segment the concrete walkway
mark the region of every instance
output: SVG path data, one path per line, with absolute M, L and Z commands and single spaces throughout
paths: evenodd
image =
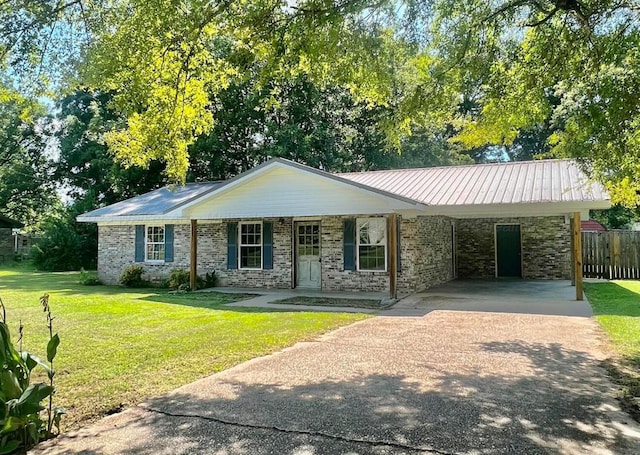
M 372 318 L 329 333 L 314 341 L 301 343 L 272 355 L 253 360 L 178 389 L 125 412 L 108 417 L 91 426 L 42 445 L 32 454 L 220 454 L 231 455 L 408 454 L 590 454 L 603 455 L 640 453 L 640 432 L 637 425 L 618 409 L 610 382 L 598 363 L 605 357 L 601 344 L 602 333 L 592 317 L 430 309 L 422 316 L 391 315 Z M 474 303 L 480 311 L 490 304 L 479 297 Z M 523 302 L 533 308 L 535 302 Z M 539 301 L 546 309 L 545 298 Z
M 277 310 L 313 311 L 332 312 L 367 313 L 371 314 L 376 313 L 380 310 L 362 308 L 338 306 L 320 306 L 291 304 L 273 303 L 278 301 L 295 297 L 319 297 L 352 300 L 372 300 L 383 301 L 388 299 L 388 293 L 372 292 L 331 292 L 300 289 L 267 289 L 245 288 L 232 288 L 218 287 L 216 288 L 205 289 L 197 292 L 216 292 L 236 294 L 255 294 L 255 297 L 240 301 L 226 304 L 231 307 L 262 308 Z

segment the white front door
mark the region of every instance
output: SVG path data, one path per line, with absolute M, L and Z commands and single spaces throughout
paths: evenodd
M 320 243 L 320 222 L 298 222 L 295 229 L 296 243 L 296 287 L 305 288 L 315 288 L 319 289 L 321 285 Z

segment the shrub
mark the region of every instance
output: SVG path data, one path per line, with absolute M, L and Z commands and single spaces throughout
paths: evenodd
M 142 276 L 145 271 L 143 267 L 139 265 L 130 265 L 123 270 L 120 277 L 120 283 L 127 287 L 144 287 L 149 285 L 149 282 L 143 279 Z
M 204 277 L 198 277 L 198 286 L 201 288 L 206 288 L 217 287 L 219 283 L 218 277 L 215 272 L 215 271 L 210 272 L 212 273 L 206 273 Z
M 184 286 L 189 287 L 190 279 L 190 273 L 185 270 L 176 268 L 176 269 L 171 270 L 168 282 L 169 289 L 177 289 L 184 290 Z
M 176 268 L 171 271 L 167 284 L 170 289 L 177 290 L 190 290 L 190 272 L 185 270 Z M 201 289 L 204 288 L 216 287 L 218 284 L 218 278 L 214 271 L 203 276 L 197 276 L 197 287 Z
M 54 360 L 60 340 L 58 334 L 54 334 L 52 324 L 53 319 L 48 302 L 49 295 L 45 294 L 40 299 L 46 318 L 49 331 L 49 340 L 46 348 L 47 362 L 21 349 L 23 332 L 22 323 L 19 330 L 19 349 L 16 349 L 10 338 L 10 332 L 6 322 L 6 314 L 4 306 L 0 298 L 0 360 L 2 360 L 0 368 L 0 431 L 0 453 L 7 454 L 19 450 L 23 451 L 36 444 L 41 440 L 53 436 L 54 425 L 59 430 L 60 419 L 65 410 L 53 407 L 54 381 Z M 49 383 L 30 384 L 32 370 L 39 366 L 46 371 Z M 47 409 L 47 420 L 43 420 L 40 413 Z M 42 402 L 48 398 L 48 407 L 43 406 Z
M 96 273 L 92 273 L 88 272 L 83 268 L 81 268 L 80 275 L 79 283 L 83 285 L 89 286 L 100 285 L 102 284 L 95 274 Z
M 91 268 L 96 268 L 97 235 L 94 231 L 95 226 L 82 226 L 64 215 L 62 218 L 50 218 L 42 223 L 40 235 L 36 238 L 32 247 L 30 256 L 35 266 L 40 270 L 53 271 L 64 271 L 77 270 L 82 267 Z

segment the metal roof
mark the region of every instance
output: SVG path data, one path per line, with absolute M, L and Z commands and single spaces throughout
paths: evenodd
M 90 212 L 82 214 L 81 217 L 95 217 L 145 215 L 154 215 L 163 214 L 187 202 L 221 186 L 225 182 L 207 182 L 205 183 L 192 183 L 184 185 L 172 185 L 161 188 Z
M 606 232 L 607 230 L 601 223 L 595 220 L 589 219 L 591 220 L 581 221 L 581 231 L 586 232 Z
M 247 178 L 261 169 L 274 165 L 285 165 L 408 202 L 436 206 L 479 206 L 493 204 L 507 204 L 557 202 L 600 202 L 610 200 L 607 192 L 597 183 L 589 182 L 577 165 L 572 160 L 549 160 L 411 169 L 332 174 L 283 159 L 276 158 L 226 181 L 187 184 L 182 186 L 170 185 L 124 201 L 80 215 L 78 221 L 94 221 L 99 218 L 138 216 L 160 216 L 199 200 L 209 194 Z
M 610 196 L 599 183 L 589 181 L 574 161 L 553 159 L 532 161 L 409 169 L 336 174 L 341 177 L 358 183 L 406 197 L 427 205 L 446 206 L 563 202 L 608 201 Z

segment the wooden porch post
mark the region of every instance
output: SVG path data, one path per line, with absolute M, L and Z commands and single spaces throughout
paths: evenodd
M 190 286 L 192 291 L 195 291 L 197 287 L 197 224 L 197 220 L 193 219 L 191 222 L 191 233 L 190 256 Z
M 573 229 L 574 223 L 573 216 L 570 219 L 570 226 L 571 236 L 570 247 L 571 277 L 571 285 L 574 286 L 576 285 L 575 262 L 575 250 L 574 252 L 575 245 L 575 241 Z
M 388 216 L 389 230 L 389 240 L 388 244 L 389 256 L 389 271 L 390 299 L 396 299 L 397 297 L 397 245 L 397 215 L 393 213 Z
M 573 231 L 573 246 L 574 268 L 576 295 L 576 300 L 583 300 L 583 289 L 582 252 L 581 229 L 581 221 L 580 212 L 574 212 L 573 217 L 573 223 L 572 227 Z

